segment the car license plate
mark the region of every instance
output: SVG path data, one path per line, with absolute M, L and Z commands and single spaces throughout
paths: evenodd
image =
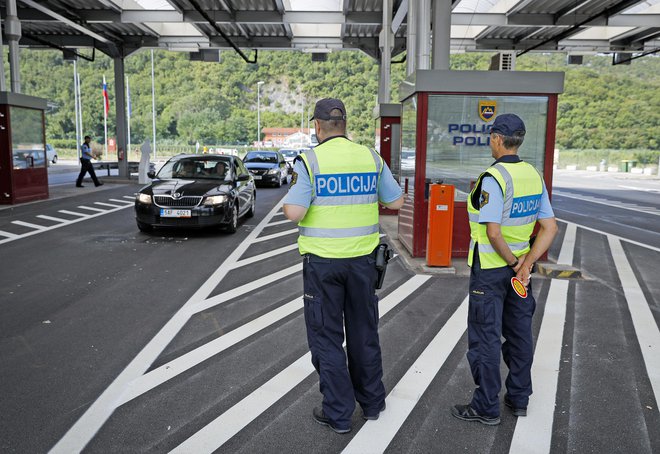
M 160 217 L 179 218 L 190 218 L 191 216 L 191 210 L 171 209 L 161 209 L 160 212 Z
M 260 175 L 255 175 L 253 176 L 254 180 L 261 180 L 262 178 L 262 176 Z

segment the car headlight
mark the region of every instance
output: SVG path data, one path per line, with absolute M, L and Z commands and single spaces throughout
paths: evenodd
M 218 195 L 216 196 L 211 196 L 207 197 L 204 203 L 204 205 L 210 206 L 211 205 L 218 205 L 226 202 L 228 199 L 226 195 Z
M 152 196 L 147 194 L 139 193 L 137 195 L 137 200 L 139 203 L 146 204 L 151 204 L 152 202 Z
M 275 174 L 279 173 L 279 168 L 273 168 L 275 169 L 270 169 L 268 172 L 268 174 Z

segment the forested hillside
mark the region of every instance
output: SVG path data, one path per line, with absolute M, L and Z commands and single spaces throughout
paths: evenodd
M 157 139 L 183 144 L 250 143 L 256 139 L 257 81 L 266 82 L 261 88 L 261 127 L 294 127 L 307 122 L 308 112 L 318 98 L 330 96 L 342 98 L 347 105 L 350 131 L 354 139 L 367 143 L 373 142 L 372 112 L 376 102 L 378 73 L 377 62 L 359 52 L 339 52 L 330 54 L 327 62 L 313 63 L 309 54 L 294 52 L 259 52 L 259 64 L 247 64 L 231 51 L 222 52 L 220 63 L 190 62 L 185 54 L 163 51 L 155 51 Z M 559 148 L 660 149 L 660 58 L 652 56 L 634 60 L 631 65 L 612 66 L 610 56 L 588 56 L 580 66 L 566 65 L 564 54 L 527 54 L 517 59 L 517 71 L 566 71 L 565 93 L 560 96 L 557 141 Z M 49 139 L 74 139 L 73 63 L 63 61 L 61 51 L 21 50 L 22 89 L 24 93 L 46 98 L 53 104 L 47 115 Z M 111 101 L 109 132 L 115 127 L 113 61 L 98 52 L 94 62 L 79 60 L 78 64 L 82 85 L 84 131 L 103 140 L 102 76 L 106 75 Z M 126 58 L 125 65 L 130 87 L 132 106 L 131 130 L 133 143 L 138 143 L 151 134 L 151 51 L 143 50 Z M 450 56 L 452 69 L 487 70 L 490 54 L 467 53 Z M 395 100 L 398 84 L 403 78 L 406 65 L 393 65 L 392 92 Z

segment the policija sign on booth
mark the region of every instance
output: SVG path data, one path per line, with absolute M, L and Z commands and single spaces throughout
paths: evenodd
M 421 257 L 426 254 L 429 184 L 440 182 L 455 187 L 452 251 L 452 257 L 467 257 L 469 241 L 469 226 L 467 218 L 466 201 L 472 186 L 478 177 L 493 161 L 490 148 L 490 128 L 496 116 L 505 113 L 515 113 L 525 120 L 527 131 L 524 143 L 519 151 L 520 157 L 534 166 L 543 174 L 549 193 L 551 189 L 556 117 L 557 96 L 563 91 L 564 73 L 526 72 L 421 70 L 410 76 L 400 87 L 400 97 L 402 104 L 401 133 L 401 150 L 398 155 L 392 155 L 392 170 L 404 189 L 406 201 L 399 213 L 399 239 L 414 257 Z

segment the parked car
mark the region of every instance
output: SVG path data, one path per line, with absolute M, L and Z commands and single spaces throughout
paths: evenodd
M 243 159 L 245 166 L 253 176 L 256 183 L 272 184 L 278 187 L 287 183 L 287 177 L 288 173 L 286 161 L 281 153 L 276 151 L 249 151 Z
M 58 162 L 58 156 L 56 151 L 52 145 L 46 143 L 46 147 L 47 161 L 54 164 Z
M 301 153 L 301 150 L 295 149 L 280 149 L 279 151 L 283 156 L 288 167 L 288 173 L 292 173 L 293 169 L 293 162 L 296 157 Z
M 147 175 L 155 181 L 141 189 L 136 195 L 135 206 L 136 219 L 139 230 L 146 232 L 150 231 L 155 227 L 196 227 L 219 226 L 232 234 L 237 230 L 239 218 L 244 216 L 248 218 L 255 215 L 256 190 L 253 178 L 239 158 L 232 156 L 208 155 L 178 155 L 171 158 L 161 167 L 157 174 L 151 171 Z

